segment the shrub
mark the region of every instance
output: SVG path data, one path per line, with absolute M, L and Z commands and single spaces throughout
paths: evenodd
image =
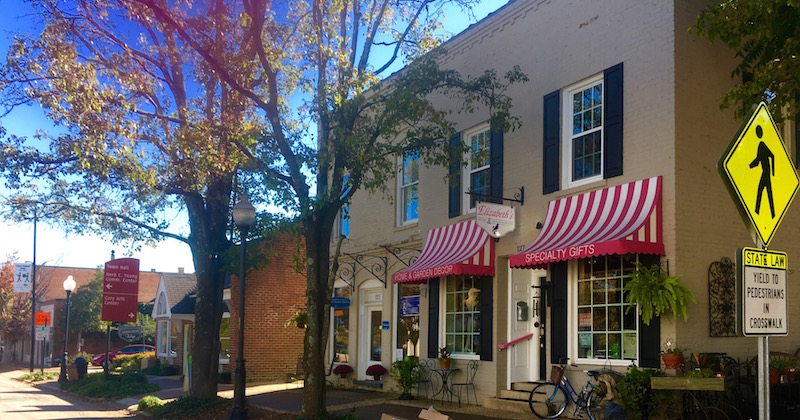
M 163 362 L 160 367 L 161 372 L 161 376 L 170 376 L 175 375 L 179 372 L 178 371 L 176 367 L 167 362 Z
M 79 357 L 83 357 L 87 362 L 91 362 L 93 355 L 89 353 L 83 352 L 79 352 L 68 356 L 68 364 L 74 364 L 75 359 Z
M 155 352 L 144 353 L 125 355 L 117 355 L 111 365 L 111 370 L 119 370 L 125 373 L 139 372 L 141 369 L 141 360 L 148 358 L 155 358 Z
M 36 382 L 46 380 L 50 380 L 55 379 L 59 376 L 59 372 L 47 372 L 33 371 L 35 372 L 25 374 L 18 378 L 19 380 L 24 381 Z
M 220 397 L 210 400 L 199 399 L 194 397 L 182 396 L 175 400 L 158 407 L 154 407 L 151 412 L 155 418 L 168 419 L 188 418 L 197 417 L 201 414 L 206 415 L 212 412 L 229 413 L 231 400 Z
M 138 404 L 138 411 L 152 411 L 154 408 L 162 406 L 166 403 L 159 398 L 155 396 L 149 395 L 141 398 Z
M 622 405 L 628 418 L 636 420 L 643 418 L 641 413 L 650 413 L 655 407 L 656 402 L 652 391 L 650 387 L 650 377 L 656 375 L 658 371 L 646 369 L 639 369 L 634 365 L 630 365 L 626 373 L 618 383 L 619 395 Z
M 61 389 L 80 395 L 95 398 L 118 399 L 136 395 L 155 392 L 161 389 L 157 384 L 148 384 L 146 376 L 138 373 L 116 374 L 110 375 L 107 381 L 102 372 L 98 372 L 89 374 L 82 379 L 77 381 L 66 381 L 60 384 Z

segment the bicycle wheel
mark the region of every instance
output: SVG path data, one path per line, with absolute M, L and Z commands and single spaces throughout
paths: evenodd
M 537 417 L 549 419 L 559 417 L 565 411 L 568 401 L 566 393 L 558 384 L 550 383 L 544 383 L 535 387 L 531 392 L 529 396 L 529 406 L 531 410 Z
M 603 417 L 604 407 L 600 406 L 602 399 L 594 391 L 590 391 L 586 399 L 586 411 L 588 416 L 591 420 L 602 419 Z

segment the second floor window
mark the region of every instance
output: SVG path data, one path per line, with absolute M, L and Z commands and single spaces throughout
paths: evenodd
M 404 153 L 400 170 L 399 178 L 399 224 L 402 225 L 418 221 L 419 181 L 419 152 L 415 150 Z
M 467 157 L 467 165 L 464 172 L 464 180 L 462 184 L 466 190 L 475 194 L 465 195 L 463 209 L 464 213 L 474 210 L 477 201 L 486 201 L 487 197 L 490 193 L 490 130 L 488 124 L 484 124 L 476 130 L 467 133 L 466 138 L 469 153 Z
M 565 121 L 565 127 L 569 127 L 569 131 L 563 134 L 567 137 L 564 144 L 565 169 L 569 171 L 568 185 L 575 183 L 591 181 L 602 177 L 603 143 L 603 79 L 601 74 L 586 81 L 565 90 L 564 113 L 568 121 Z

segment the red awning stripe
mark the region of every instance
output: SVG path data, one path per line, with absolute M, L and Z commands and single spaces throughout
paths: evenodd
M 664 254 L 661 227 L 661 177 L 659 176 L 556 200 L 550 202 L 542 231 L 533 243 L 521 252 L 510 257 L 510 267 L 515 268 L 544 268 L 546 263 L 600 255 L 633 253 Z
M 424 283 L 428 278 L 459 274 L 494 275 L 494 242 L 484 230 L 478 227 L 474 220 L 470 220 L 452 225 L 434 229 L 428 232 L 425 244 L 419 258 L 410 266 L 393 274 L 393 282 L 398 283 Z

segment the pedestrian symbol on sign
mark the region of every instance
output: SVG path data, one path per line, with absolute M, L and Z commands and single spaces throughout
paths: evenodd
M 771 217 L 775 219 L 775 211 L 772 190 L 772 178 L 775 174 L 774 161 L 774 156 L 764 141 L 761 141 L 758 146 L 756 158 L 750 164 L 750 168 L 754 168 L 760 164 L 762 171 L 757 193 L 755 212 L 760 214 L 760 209 L 763 192 L 766 189 L 770 207 Z M 763 136 L 763 130 L 759 124 L 756 128 L 756 134 L 760 140 Z

